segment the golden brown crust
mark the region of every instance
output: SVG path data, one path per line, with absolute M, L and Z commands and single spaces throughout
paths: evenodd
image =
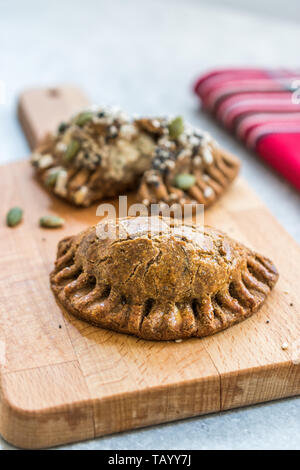
M 183 233 L 174 225 L 169 226 L 163 218 L 125 218 L 114 222 L 104 222 L 88 229 L 77 236 L 66 238 L 59 243 L 55 268 L 50 277 L 52 289 L 63 306 L 75 316 L 98 326 L 152 340 L 168 340 L 211 335 L 245 319 L 257 311 L 277 281 L 278 273 L 271 261 L 234 241 L 221 232 L 206 226 L 203 231 L 193 226 L 185 226 Z M 102 228 L 117 228 L 120 237 L 113 239 L 101 239 Z M 154 230 L 149 232 L 150 219 Z

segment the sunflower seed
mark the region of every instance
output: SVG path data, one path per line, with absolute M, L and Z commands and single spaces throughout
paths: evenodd
M 67 189 L 68 175 L 66 170 L 65 169 L 61 169 L 58 173 L 57 176 L 54 191 L 57 194 L 63 197 L 65 197 L 67 194 Z
M 213 157 L 211 150 L 207 147 L 205 147 L 202 152 L 205 163 L 209 165 L 213 163 L 214 160 Z
M 203 194 L 205 198 L 210 198 L 214 193 L 213 189 L 209 186 L 208 186 L 204 189 Z
M 67 163 L 73 160 L 73 159 L 76 155 L 78 152 L 80 148 L 80 143 L 76 140 L 71 140 L 71 141 L 67 147 L 66 151 L 63 157 L 63 161 L 66 163 Z
M 78 205 L 83 203 L 86 196 L 87 196 L 88 192 L 88 187 L 86 186 L 81 186 L 74 194 L 74 200 L 77 205 L 78 203 Z

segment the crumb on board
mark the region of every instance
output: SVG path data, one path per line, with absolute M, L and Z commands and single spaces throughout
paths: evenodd
M 174 343 L 180 343 L 184 340 L 180 339 L 178 339 L 174 341 L 176 342 Z
M 281 349 L 283 350 L 287 350 L 288 348 L 288 344 L 289 343 L 285 342 L 281 345 Z

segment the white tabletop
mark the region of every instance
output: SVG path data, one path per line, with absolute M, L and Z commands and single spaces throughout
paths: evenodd
M 242 174 L 285 228 L 300 242 L 300 195 L 254 155 L 246 150 L 207 116 L 199 111 L 198 101 L 191 91 L 192 84 L 197 75 L 211 67 L 237 65 L 299 67 L 300 28 L 296 21 L 282 20 L 262 14 L 245 12 L 220 6 L 221 2 L 202 2 L 194 0 L 146 0 L 115 0 L 108 2 L 97 0 L 54 0 L 45 3 L 34 0 L 0 0 L 0 164 L 25 157 L 29 150 L 17 120 L 15 108 L 18 95 L 26 87 L 73 83 L 82 87 L 96 104 L 118 104 L 130 113 L 149 114 L 155 115 L 168 113 L 182 115 L 193 124 L 206 129 L 226 148 L 239 155 L 243 163 Z M 295 398 L 124 433 L 64 447 L 80 449 L 206 449 L 287 448 L 300 449 L 300 399 Z M 296 9 L 295 16 L 299 18 L 300 2 L 292 2 Z M 12 448 L 0 438 L 0 449 Z

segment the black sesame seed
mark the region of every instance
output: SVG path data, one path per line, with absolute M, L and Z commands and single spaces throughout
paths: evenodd
M 57 132 L 62 133 L 69 127 L 68 124 L 67 124 L 63 122 L 59 125 L 58 130 L 59 131 Z
M 200 147 L 201 146 L 197 145 L 193 147 L 192 151 L 192 155 L 193 157 L 199 154 L 200 148 Z

